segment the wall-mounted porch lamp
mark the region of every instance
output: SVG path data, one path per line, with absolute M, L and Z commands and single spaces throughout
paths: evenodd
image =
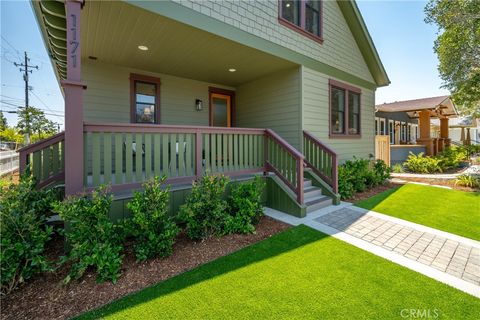
M 201 111 L 203 107 L 203 105 L 202 100 L 198 99 L 196 99 L 195 102 L 195 107 L 197 111 Z

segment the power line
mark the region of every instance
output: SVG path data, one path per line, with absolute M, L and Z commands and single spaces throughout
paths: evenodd
M 24 100 L 25 99 L 17 98 L 1 94 L 0 95 L 0 96 L 8 99 L 15 100 L 19 100 L 23 102 Z
M 29 106 L 29 84 L 28 86 L 29 78 L 29 73 L 34 72 L 30 69 L 34 69 L 38 70 L 39 68 L 37 65 L 33 66 L 29 64 L 30 58 L 29 60 L 26 50 L 24 53 L 24 63 L 14 63 L 15 67 L 19 67 L 20 72 L 24 72 L 23 79 L 25 83 L 25 123 L 26 127 L 25 138 L 26 145 L 30 144 L 30 136 L 29 138 L 30 130 L 30 119 L 28 110 Z
M 17 55 L 17 56 L 21 61 L 20 53 L 19 55 L 19 50 L 16 49 L 2 34 L 1 37 L 14 51 Z
M 0 101 L 0 102 L 5 105 L 2 107 L 6 107 L 14 109 L 19 108 L 24 108 L 23 106 L 16 104 L 11 103 L 3 100 Z M 60 116 L 65 116 L 61 113 L 56 111 L 51 110 L 47 110 L 40 108 L 35 108 L 39 110 L 40 110 L 46 114 Z M 52 113 L 47 113 L 44 111 L 49 111 Z
M 55 111 L 49 108 L 46 103 L 42 102 L 44 101 L 40 99 L 41 98 L 37 96 L 33 90 L 31 92 L 43 105 L 46 109 L 52 112 L 56 112 Z

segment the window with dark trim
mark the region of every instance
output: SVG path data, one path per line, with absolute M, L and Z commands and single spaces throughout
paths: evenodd
M 361 123 L 360 119 L 361 113 L 361 90 L 357 88 L 334 80 L 329 80 L 330 92 L 330 136 L 337 137 L 359 137 L 361 132 Z
M 316 41 L 321 42 L 323 41 L 322 36 L 322 1 L 318 0 L 279 0 L 279 22 L 284 25 L 297 31 Z
M 130 74 L 131 100 L 131 123 L 160 123 L 160 79 L 153 77 L 135 74 Z

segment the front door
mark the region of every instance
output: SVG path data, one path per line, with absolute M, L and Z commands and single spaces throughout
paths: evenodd
M 231 95 L 222 94 L 218 93 L 210 93 L 210 125 L 217 127 L 232 127 L 232 99 Z

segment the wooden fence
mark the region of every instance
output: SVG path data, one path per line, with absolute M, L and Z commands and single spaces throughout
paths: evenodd
M 375 138 L 375 159 L 379 159 L 384 161 L 389 167 L 390 165 L 390 139 L 388 135 L 376 135 Z

